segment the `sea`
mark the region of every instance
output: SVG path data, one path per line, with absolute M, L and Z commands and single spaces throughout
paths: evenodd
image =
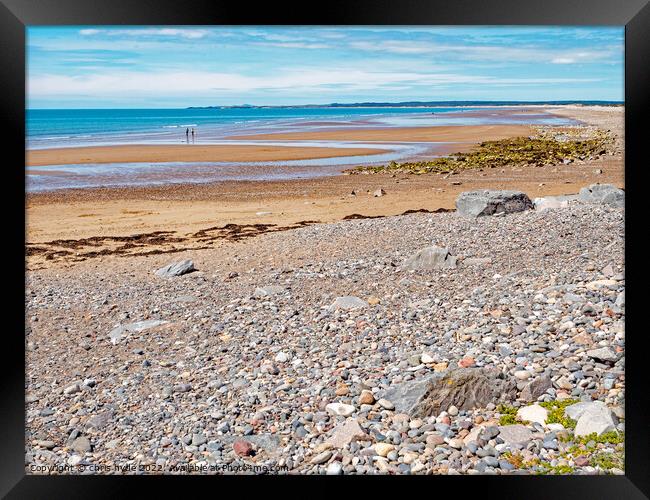
M 159 109 L 30 109 L 26 111 L 26 149 L 31 150 L 52 148 L 136 144 L 180 144 L 190 141 L 187 131 L 194 130 L 194 142 L 201 144 L 234 144 L 232 136 L 279 132 L 314 131 L 325 129 L 376 128 L 396 127 L 527 123 L 542 125 L 559 125 L 575 123 L 570 120 L 541 112 L 520 113 L 516 110 L 505 114 L 494 108 L 443 106 L 415 107 L 356 107 L 284 108 L 270 107 Z M 186 163 L 182 162 L 51 165 L 27 168 L 27 191 L 38 191 L 71 188 L 141 185 L 175 182 L 210 182 L 222 180 L 267 180 L 337 174 L 344 167 L 362 164 L 376 164 L 416 157 L 427 153 L 434 156 L 436 144 L 430 143 L 366 143 L 346 141 L 243 141 L 238 137 L 236 144 L 351 148 L 366 147 L 386 149 L 386 153 L 367 156 L 345 156 L 333 158 L 276 162 L 260 162 L 236 168 L 243 162 L 214 162 Z M 268 168 L 255 170 L 254 165 L 284 167 L 276 172 Z

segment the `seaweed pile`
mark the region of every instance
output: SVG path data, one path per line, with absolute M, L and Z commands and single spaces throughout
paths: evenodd
M 591 133 L 586 137 L 568 133 L 557 134 L 541 133 L 536 136 L 511 138 L 500 140 L 482 142 L 475 150 L 465 153 L 456 153 L 449 156 L 420 161 L 409 161 L 401 163 L 393 161 L 386 165 L 360 166 L 347 171 L 349 173 L 395 172 L 416 174 L 437 173 L 450 173 L 470 169 L 480 169 L 522 166 L 540 166 L 594 159 L 607 153 L 613 138 L 607 133 L 599 130 Z

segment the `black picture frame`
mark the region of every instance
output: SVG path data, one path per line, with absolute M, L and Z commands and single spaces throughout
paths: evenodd
M 75 476 L 58 477 L 25 475 L 24 462 L 24 363 L 24 343 L 19 332 L 25 330 L 24 305 L 15 289 L 25 284 L 25 261 L 22 252 L 25 240 L 24 173 L 16 167 L 25 160 L 25 27 L 32 25 L 146 25 L 352 25 L 625 25 L 625 86 L 626 238 L 633 238 L 632 227 L 639 231 L 641 226 L 632 223 L 642 188 L 641 171 L 648 166 L 641 149 L 647 140 L 643 125 L 648 115 L 648 91 L 650 87 L 650 7 L 647 0 L 466 0 L 330 0 L 317 4 L 306 2 L 267 2 L 257 4 L 219 0 L 0 0 L 0 54 L 2 69 L 0 98 L 4 157 L 5 200 L 7 255 L 3 271 L 15 271 L 5 286 L 4 313 L 12 318 L 2 334 L 3 353 L 1 366 L 2 410 L 0 414 L 0 495 L 10 498 L 100 498 L 133 493 L 134 478 Z M 441 481 L 464 498 L 474 487 L 482 497 L 539 499 L 584 498 L 597 499 L 650 498 L 650 441 L 648 431 L 647 350 L 644 345 L 647 335 L 642 315 L 642 278 L 636 269 L 644 263 L 634 257 L 634 246 L 631 239 L 626 246 L 626 259 L 635 271 L 626 275 L 626 286 L 631 289 L 626 302 L 626 447 L 624 476 L 573 476 L 569 477 L 491 476 L 457 477 L 447 476 L 400 478 L 377 477 L 382 488 L 392 481 L 414 481 L 432 494 L 440 494 Z M 147 486 L 161 485 L 170 493 L 170 477 L 146 477 Z M 188 494 L 185 477 L 173 482 Z M 340 488 L 345 478 L 327 478 Z M 297 477 L 261 479 L 297 481 Z M 218 480 L 240 481 L 240 476 Z

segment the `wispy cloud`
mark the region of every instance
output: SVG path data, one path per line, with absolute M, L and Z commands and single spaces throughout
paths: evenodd
M 144 29 L 83 29 L 78 32 L 83 36 L 90 36 L 104 34 L 111 36 L 144 37 L 158 36 L 167 37 L 179 37 L 187 39 L 199 39 L 207 36 L 210 32 L 204 29 L 170 28 L 159 28 L 155 29 L 148 28 Z
M 615 57 L 621 57 L 622 47 L 607 46 L 599 50 L 581 50 L 577 51 L 573 49 L 560 50 L 541 47 L 523 46 L 506 46 L 471 44 L 451 45 L 442 43 L 398 40 L 371 41 L 350 42 L 350 47 L 357 50 L 398 54 L 446 54 L 466 60 L 479 61 L 522 62 L 528 62 L 532 61 L 558 63 L 557 61 L 569 60 L 574 63 L 581 62 L 594 62 L 610 60 Z
M 62 75 L 49 75 L 32 78 L 28 82 L 30 93 L 50 96 L 55 95 L 94 94 L 100 96 L 114 96 L 123 93 L 144 93 L 164 91 L 170 94 L 186 94 L 190 92 L 200 92 L 204 94 L 227 92 L 240 94 L 250 92 L 269 90 L 279 90 L 309 92 L 318 92 L 328 89 L 345 89 L 349 90 L 366 89 L 381 89 L 392 85 L 429 86 L 456 84 L 527 85 L 586 82 L 596 80 L 587 78 L 498 78 L 487 76 L 455 74 L 371 72 L 347 69 L 329 71 L 316 70 L 296 72 L 284 72 L 276 75 L 250 76 L 233 73 L 189 72 L 175 72 L 154 74 L 137 72 L 117 73 L 106 75 L 90 75 L 86 77 L 78 77 Z
M 31 102 L 55 107 L 62 102 L 107 103 L 139 103 L 181 102 L 191 106 L 196 102 L 282 104 L 324 99 L 341 102 L 368 100 L 452 99 L 477 97 L 499 99 L 512 98 L 542 100 L 546 98 L 618 99 L 623 97 L 623 32 L 622 28 L 543 27 L 243 27 L 176 26 L 79 26 L 75 27 L 28 27 L 28 95 Z

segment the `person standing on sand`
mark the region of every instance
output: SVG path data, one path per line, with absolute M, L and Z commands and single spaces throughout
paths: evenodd
M 189 128 L 186 128 L 186 140 L 189 144 Z
M 192 137 L 192 141 L 194 144 L 195 130 L 193 127 L 191 131 Z

